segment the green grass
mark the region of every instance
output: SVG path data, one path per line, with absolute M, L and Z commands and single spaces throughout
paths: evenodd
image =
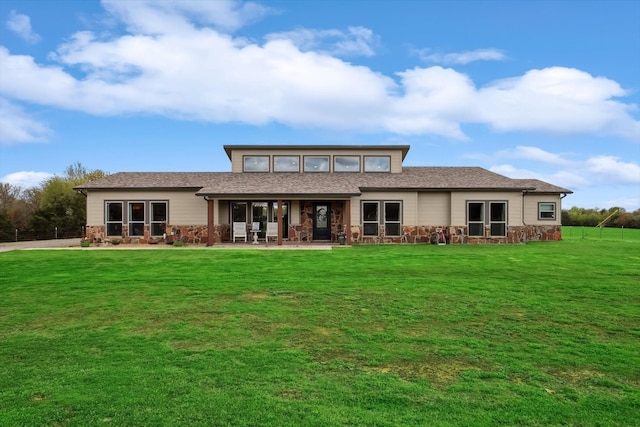
M 582 239 L 595 240 L 615 240 L 640 243 L 640 229 L 632 229 L 617 227 L 591 227 L 569 226 L 563 226 L 562 231 L 563 239 L 568 240 Z
M 524 245 L 388 245 L 339 248 L 329 251 L 271 251 L 202 249 L 30 251 L 0 252 L 0 425 L 32 426 L 225 426 L 458 426 L 462 425 L 599 426 L 637 426 L 640 396 L 640 245 L 636 242 L 577 239 Z

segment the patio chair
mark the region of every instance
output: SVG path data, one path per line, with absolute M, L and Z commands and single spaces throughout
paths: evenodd
M 233 241 L 235 244 L 236 238 L 240 239 L 244 239 L 245 244 L 247 241 L 247 237 L 246 222 L 233 222 Z
M 278 237 L 278 223 L 276 222 L 268 222 L 267 225 L 266 233 L 265 238 L 267 244 L 268 242 L 269 237 L 271 237 L 277 239 Z

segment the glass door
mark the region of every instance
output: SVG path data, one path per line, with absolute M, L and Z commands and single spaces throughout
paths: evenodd
M 331 240 L 331 218 L 330 205 L 327 203 L 316 203 L 314 206 L 313 229 L 313 240 Z

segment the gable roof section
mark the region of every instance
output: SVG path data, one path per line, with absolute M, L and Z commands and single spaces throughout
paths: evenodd
M 358 195 L 365 191 L 488 191 L 492 190 L 537 192 L 546 193 L 571 193 L 571 191 L 539 180 L 512 179 L 479 167 L 404 167 L 402 173 L 244 173 L 218 172 L 122 172 L 113 174 L 99 180 L 76 186 L 76 190 L 168 190 L 191 189 L 199 196 L 228 197 L 251 196 L 325 196 L 346 197 Z

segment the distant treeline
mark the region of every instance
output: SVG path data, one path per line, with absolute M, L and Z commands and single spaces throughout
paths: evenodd
M 571 209 L 562 211 L 562 225 L 569 226 L 596 226 L 610 217 L 603 226 L 611 227 L 640 228 L 640 209 L 636 210 L 632 212 L 628 212 L 623 208 L 614 207 L 609 209 L 587 208 L 572 207 Z

